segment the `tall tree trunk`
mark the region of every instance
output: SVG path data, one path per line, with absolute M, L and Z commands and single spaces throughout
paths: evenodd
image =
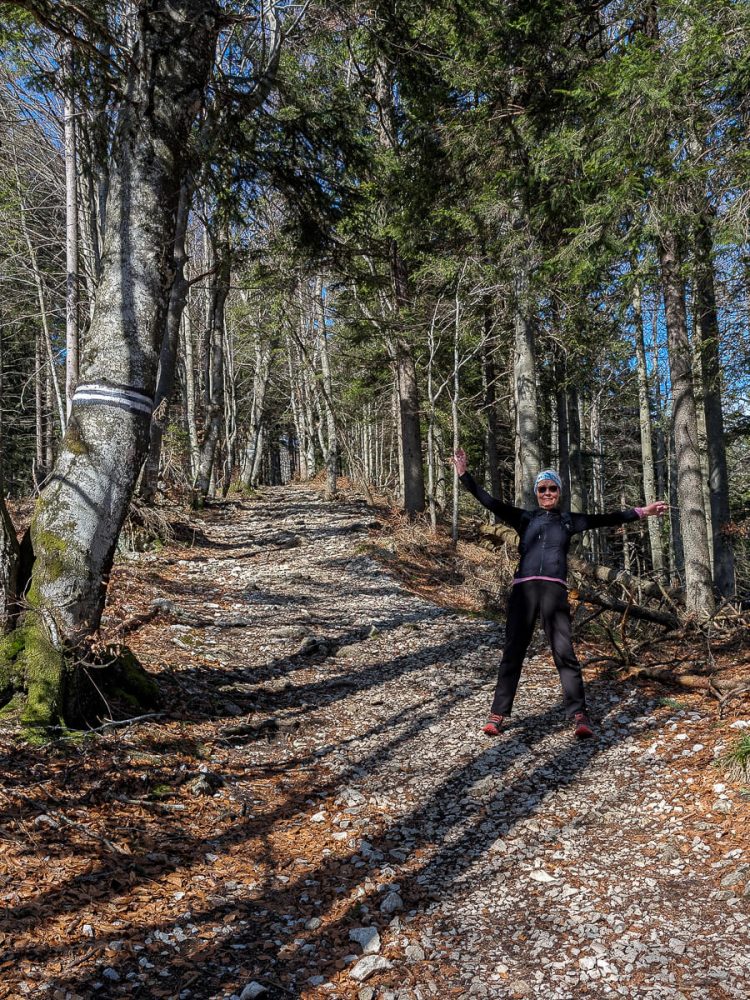
M 78 382 L 79 370 L 78 264 L 78 222 L 76 129 L 75 106 L 71 87 L 74 73 L 74 62 L 72 44 L 68 41 L 64 46 L 65 84 L 64 115 L 64 133 L 66 192 L 66 416 L 70 415 L 73 395 Z
M 304 481 L 310 478 L 307 467 L 306 429 L 302 412 L 301 391 L 299 376 L 294 365 L 293 358 L 295 351 L 294 341 L 290 335 L 287 341 L 287 362 L 290 391 L 290 407 L 298 443 L 299 459 L 299 478 Z M 257 450 L 257 440 L 260 434 L 262 423 L 263 406 L 266 385 L 259 381 L 260 361 L 256 339 L 255 350 L 256 363 L 254 373 L 250 420 L 250 430 L 246 462 L 248 471 L 252 466 L 253 456 Z
M 528 508 L 535 507 L 534 484 L 535 478 L 540 469 L 540 447 L 536 382 L 535 339 L 533 323 L 529 312 L 528 269 L 525 261 L 520 261 L 517 265 L 515 280 L 514 313 L 514 355 L 513 380 L 515 411 L 515 500 L 517 505 Z
M 3 436 L 4 428 L 2 406 L 4 384 L 3 327 L 0 313 L 0 636 L 8 632 L 15 622 L 18 606 L 17 602 L 18 588 L 19 548 L 14 527 L 5 504 L 4 473 L 4 457 Z M 0 690 L 3 686 L 2 672 L 0 669 Z
M 705 414 L 714 561 L 714 582 L 721 596 L 732 596 L 735 592 L 734 559 L 730 541 L 724 529 L 730 520 L 729 489 L 721 395 L 720 338 L 714 281 L 712 224 L 710 215 L 704 214 L 700 220 L 696 235 L 696 309 L 700 341 L 699 346 L 703 385 L 703 403 Z
M 435 341 L 435 324 L 437 317 L 436 309 L 428 331 L 427 388 L 427 470 L 428 476 L 427 493 L 430 521 L 433 532 L 437 530 L 437 508 L 435 492 L 435 470 L 436 466 L 435 443 L 436 405 L 437 396 L 434 387 L 434 360 L 436 348 Z
M 62 716 L 79 716 L 78 686 L 66 682 L 74 675 L 64 665 L 61 651 L 85 642 L 99 626 L 116 545 L 146 450 L 156 380 L 158 351 L 165 324 L 172 279 L 171 266 L 178 199 L 189 132 L 201 104 L 213 58 L 218 26 L 218 5 L 192 0 L 146 0 L 138 6 L 139 41 L 128 66 L 127 101 L 123 102 L 114 141 L 104 254 L 94 313 L 82 358 L 82 372 L 54 473 L 37 504 L 30 530 L 36 559 L 27 599 L 33 610 L 27 615 L 24 669 L 28 688 L 24 719 L 27 724 L 45 725 Z
M 236 377 L 234 339 L 226 322 L 225 313 L 224 332 L 224 352 L 225 356 L 224 373 L 224 458 L 222 478 L 222 494 L 225 498 L 229 490 L 236 465 L 236 445 L 238 429 L 237 418 Z
M 101 242 L 103 214 L 100 210 L 101 173 L 106 170 L 95 150 L 95 133 L 100 124 L 97 116 L 88 105 L 80 114 L 77 135 L 78 170 L 79 234 L 81 257 L 89 307 L 89 321 L 92 316 L 96 290 L 101 272 Z
M 17 157 L 14 161 L 16 176 L 16 186 L 19 202 L 21 225 L 32 269 L 39 307 L 41 324 L 44 335 L 44 344 L 57 406 L 57 412 L 61 433 L 64 429 L 67 417 L 58 379 L 52 340 L 52 334 L 46 300 L 44 277 L 38 263 L 37 253 L 27 223 L 27 207 L 22 187 Z
M 668 488 L 667 451 L 668 451 L 665 432 L 666 415 L 662 397 L 659 358 L 658 332 L 659 328 L 659 297 L 657 292 L 655 298 L 651 324 L 652 334 L 652 354 L 653 386 L 656 423 L 655 430 L 655 442 L 656 448 L 655 457 L 656 493 L 657 498 L 666 497 Z
M 605 511 L 604 457 L 601 424 L 600 392 L 593 392 L 591 402 L 590 415 L 592 467 L 593 508 L 597 513 Z M 607 562 L 609 557 L 609 546 L 607 534 L 601 532 L 593 532 L 588 534 L 591 540 L 591 548 L 596 560 L 600 562 Z
M 45 459 L 45 391 L 46 369 L 43 356 L 42 337 L 42 331 L 37 328 L 35 338 L 35 372 L 34 376 L 35 398 L 35 459 L 33 471 L 33 479 L 37 488 L 41 488 L 49 470 L 46 466 Z
M 460 322 L 460 298 L 459 289 L 457 289 L 455 299 L 455 316 L 454 323 L 452 389 L 451 398 L 451 411 L 453 438 L 453 453 L 455 454 L 460 445 L 459 408 L 460 378 L 459 380 L 460 364 L 459 342 Z M 458 540 L 458 521 L 459 487 L 457 471 L 454 467 L 453 473 L 452 518 L 452 541 L 455 547 Z
M 227 239 L 222 238 L 221 245 L 216 248 L 214 278 L 210 295 L 210 306 L 208 314 L 207 358 L 206 413 L 197 472 L 194 484 L 194 504 L 202 506 L 209 494 L 217 448 L 223 424 L 225 399 L 224 394 L 224 325 L 226 300 L 229 291 L 231 272 L 230 253 Z
M 184 310 L 184 322 L 181 327 L 181 337 L 183 345 L 182 355 L 184 359 L 184 390 L 183 395 L 185 414 L 185 420 L 188 432 L 190 479 L 194 481 L 198 468 L 200 457 L 200 445 L 198 437 L 197 418 L 197 389 L 193 327 L 190 307 Z
M 573 386 L 569 386 L 567 394 L 569 458 L 570 478 L 570 509 L 575 512 L 582 512 L 584 508 L 583 468 L 581 434 L 581 427 L 578 390 Z
M 301 410 L 305 428 L 306 463 L 308 479 L 316 476 L 317 466 L 316 434 L 317 423 L 315 415 L 315 404 L 313 380 L 307 365 L 302 362 L 300 376 L 301 398 Z
M 337 430 L 334 410 L 333 389 L 326 325 L 326 316 L 324 290 L 322 278 L 316 282 L 315 295 L 315 302 L 317 313 L 317 334 L 322 380 L 322 401 L 326 427 L 325 451 L 324 456 L 326 471 L 326 497 L 331 500 L 336 496 L 337 486 L 338 452 Z
M 398 333 L 390 342 L 389 347 L 394 367 L 398 396 L 403 487 L 402 501 L 404 511 L 410 514 L 419 513 L 425 509 L 425 495 L 420 420 L 420 404 L 414 352 L 410 343 Z M 404 312 L 409 301 L 406 272 L 395 242 L 391 240 L 390 253 L 391 272 L 397 311 Z
M 677 468 L 677 487 L 685 562 L 686 604 L 688 610 L 702 616 L 710 614 L 714 609 L 707 531 L 703 498 L 697 424 L 692 372 L 692 355 L 688 333 L 683 284 L 680 272 L 680 262 L 676 239 L 673 233 L 667 232 L 660 238 L 659 251 L 665 307 L 673 401 L 673 422 Z
M 636 284 L 633 294 L 634 333 L 638 383 L 640 440 L 641 444 L 641 460 L 644 496 L 647 503 L 653 502 L 657 497 L 654 473 L 654 461 L 652 443 L 652 426 L 648 375 L 646 357 L 640 284 Z M 652 563 L 657 579 L 664 580 L 664 561 L 658 518 L 647 518 Z
M 0 636 L 6 634 L 15 624 L 18 611 L 18 586 L 19 548 L 14 527 L 5 503 L 3 485 L 0 481 Z M 4 688 L 9 685 L 7 679 L 3 677 L 2 663 L 0 665 L 0 700 L 6 701 Z
M 492 302 L 488 295 L 484 297 L 484 327 L 482 345 L 482 368 L 484 403 L 484 413 L 486 425 L 486 449 L 488 472 L 488 487 L 491 494 L 496 497 L 500 496 L 501 486 L 497 442 L 498 428 L 496 394 L 496 372 L 492 342 L 493 320 Z
M 55 401 L 59 402 L 59 398 L 55 392 L 55 381 L 49 363 L 42 366 L 44 397 L 42 410 L 43 416 L 43 440 L 44 454 L 43 467 L 45 471 L 45 477 L 50 474 L 55 462 L 56 441 L 54 411 L 55 413 Z
M 703 490 L 703 504 L 706 516 L 707 531 L 712 579 L 714 574 L 713 540 L 709 475 L 709 467 L 706 419 L 703 395 L 702 361 L 700 350 L 700 330 L 698 321 L 693 307 L 694 326 L 691 338 L 691 345 L 693 349 L 693 381 L 696 398 L 696 413 L 698 433 L 698 449 L 701 465 L 701 479 Z
M 565 360 L 561 353 L 557 351 L 554 364 L 555 381 L 557 440 L 557 469 L 563 485 L 563 491 L 569 499 L 571 493 L 568 413 L 567 390 L 567 374 Z
M 629 537 L 627 525 L 623 525 L 621 529 L 622 533 L 623 551 L 623 565 L 626 572 L 631 573 L 632 569 L 632 548 Z M 621 485 L 620 494 L 620 503 L 623 510 L 627 505 L 627 498 L 625 490 L 625 474 L 622 459 L 618 459 L 618 473 Z M 606 560 L 601 559 L 602 562 Z
M 684 587 L 685 571 L 685 563 L 679 506 L 679 500 L 677 487 L 678 473 L 674 435 L 672 431 L 669 438 L 667 462 L 668 468 L 668 488 L 670 508 L 670 564 L 673 587 Z
M 437 422 L 434 427 L 434 435 L 436 455 L 436 482 L 435 487 L 437 507 L 444 512 L 447 506 L 447 484 L 446 465 L 445 458 L 446 452 L 444 436 L 439 424 Z
M 403 464 L 403 509 L 408 513 L 417 513 L 424 510 L 425 500 L 424 479 L 421 442 L 419 397 L 415 362 L 411 347 L 404 340 L 398 340 L 394 348 L 394 360 L 398 389 L 400 436 L 402 447 L 401 456 Z
M 257 325 L 253 332 L 253 340 L 255 361 L 249 423 L 243 461 L 242 478 L 246 485 L 254 489 L 258 484 L 260 472 L 263 442 L 263 430 L 265 418 L 265 398 L 270 371 L 271 345 L 264 340 Z M 299 415 L 297 411 L 295 389 L 292 385 L 291 398 L 294 423 L 298 444 L 298 450 L 301 466 L 303 453 Z M 291 343 L 289 353 L 291 357 Z
M 166 326 L 160 349 L 159 366 L 150 431 L 149 448 L 140 485 L 140 496 L 147 504 L 153 501 L 157 487 L 163 437 L 168 421 L 169 403 L 174 386 L 180 328 L 190 285 L 186 276 L 187 254 L 185 244 L 190 206 L 190 188 L 186 181 L 181 186 L 177 214 L 174 247 L 174 279 L 170 296 Z

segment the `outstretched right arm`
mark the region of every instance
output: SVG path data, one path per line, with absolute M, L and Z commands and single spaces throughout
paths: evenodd
M 461 448 L 455 454 L 452 461 L 459 475 L 460 481 L 469 492 L 485 507 L 497 516 L 502 522 L 519 531 L 521 523 L 521 518 L 524 513 L 523 509 L 503 502 L 495 498 L 480 486 L 476 482 L 466 468 L 466 455 Z

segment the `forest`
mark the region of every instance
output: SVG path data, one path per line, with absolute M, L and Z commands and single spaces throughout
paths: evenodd
M 249 496 L 258 486 L 324 478 L 326 496 L 335 497 L 340 476 L 456 539 L 463 497 L 448 458 L 463 445 L 475 474 L 495 496 L 529 506 L 538 469 L 558 467 L 573 510 L 604 511 L 665 498 L 670 517 L 588 542 L 583 557 L 680 599 L 684 615 L 699 622 L 750 599 L 750 159 L 750 6 L 740 0 L 605 2 L 471 0 L 333 4 L 176 0 L 0 3 L 0 371 L 2 488 L 9 503 L 34 497 L 32 525 L 19 541 L 3 499 L 0 572 L 4 596 L 0 692 L 5 703 L 23 690 L 26 723 L 41 726 L 88 717 L 94 695 L 71 666 L 117 659 L 118 683 L 139 692 L 149 682 L 127 658 L 95 644 L 122 525 L 166 504 L 203 508 L 221 498 Z

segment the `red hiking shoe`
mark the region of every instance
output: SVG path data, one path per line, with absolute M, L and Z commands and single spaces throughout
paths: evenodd
M 504 719 L 503 715 L 491 714 L 487 722 L 484 726 L 482 730 L 484 734 L 495 737 L 500 734 Z
M 593 737 L 594 731 L 590 720 L 585 712 L 576 712 L 573 719 L 575 725 L 574 734 L 577 739 L 585 739 Z

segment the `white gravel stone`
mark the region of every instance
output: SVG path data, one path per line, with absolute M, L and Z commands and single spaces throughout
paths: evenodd
M 392 914 L 403 909 L 404 904 L 402 899 L 398 892 L 392 891 L 387 893 L 381 902 L 380 907 L 380 911 L 385 914 Z
M 381 945 L 381 940 L 377 928 L 373 927 L 360 927 L 351 929 L 348 936 L 350 940 L 359 944 L 364 955 L 375 954 L 379 952 Z
M 357 982 L 364 982 L 371 976 L 377 972 L 389 970 L 392 966 L 392 963 L 384 957 L 377 955 L 368 955 L 359 960 L 349 971 L 349 977 Z
M 267 987 L 256 981 L 253 981 L 246 986 L 245 986 L 240 995 L 240 1000 L 255 1000 L 268 992 Z

